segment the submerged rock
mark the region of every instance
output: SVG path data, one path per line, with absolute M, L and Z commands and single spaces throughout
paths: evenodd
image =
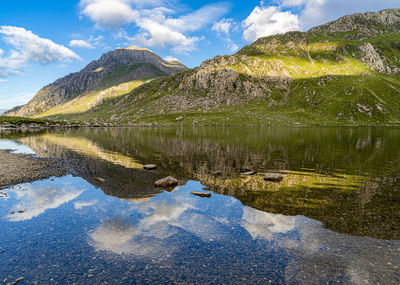
M 265 181 L 276 182 L 281 182 L 283 180 L 283 176 L 281 174 L 277 173 L 267 173 L 269 174 L 265 174 L 264 179 Z
M 154 185 L 157 187 L 173 187 L 177 186 L 178 182 L 179 181 L 175 178 L 171 176 L 168 176 L 168 177 L 161 179 L 155 182 Z
M 258 172 L 254 171 L 247 171 L 243 173 L 241 173 L 241 175 L 246 176 L 251 176 L 256 174 Z
M 190 192 L 191 194 L 201 197 L 205 198 L 209 198 L 211 197 L 211 193 L 201 192 Z
M 158 167 L 154 164 L 146 164 L 148 165 L 144 165 L 144 169 L 147 170 L 154 170 Z

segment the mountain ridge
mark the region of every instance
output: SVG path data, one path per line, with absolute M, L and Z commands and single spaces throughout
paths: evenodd
M 84 121 L 102 121 L 123 124 L 147 124 L 151 123 L 170 124 L 180 123 L 191 124 L 264 124 L 325 125 L 400 125 L 400 107 L 398 99 L 400 95 L 400 28 L 400 9 L 392 9 L 378 12 L 360 13 L 343 17 L 335 21 L 313 28 L 306 32 L 293 32 L 261 38 L 232 55 L 218 56 L 203 62 L 199 67 L 175 73 L 166 78 L 155 79 L 134 89 L 126 95 L 104 101 L 92 108 L 80 113 L 70 114 L 59 113 L 48 118 L 63 119 L 78 119 Z
M 163 59 L 153 52 L 144 48 L 131 47 L 127 48 L 118 48 L 112 51 L 105 53 L 97 60 L 93 60 L 79 72 L 71 73 L 42 88 L 28 104 L 12 109 L 6 113 L 7 115 L 20 116 L 33 116 L 45 112 L 54 107 L 67 102 L 87 93 L 94 90 L 107 88 L 112 86 L 131 81 L 153 78 L 161 76 L 167 76 L 177 71 L 186 70 L 186 66 L 179 62 L 171 62 Z M 117 76 L 111 76 L 116 73 Z

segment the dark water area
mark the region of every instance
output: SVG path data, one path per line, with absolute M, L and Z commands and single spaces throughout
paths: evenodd
M 400 128 L 276 128 L 206 127 L 201 128 L 130 128 L 84 129 L 26 134 L 3 134 L 0 138 L 0 147 L 43 157 L 66 159 L 73 165 L 70 175 L 11 187 L 0 191 L 0 278 L 12 281 L 24 276 L 20 284 L 129 284 L 146 283 L 313 284 L 400 284 Z M 173 189 L 162 189 L 153 187 L 154 181 L 169 175 L 179 178 L 179 185 Z M 263 181 L 265 173 L 282 173 L 282 182 Z M 190 191 L 211 192 L 211 199 L 193 196 Z M 143 164 L 154 163 L 159 167 L 154 171 L 143 170 Z M 253 177 L 240 175 L 247 170 L 258 171 Z

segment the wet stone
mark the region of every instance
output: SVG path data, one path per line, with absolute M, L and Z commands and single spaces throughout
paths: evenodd
M 178 185 L 178 180 L 175 178 L 171 176 L 168 176 L 168 177 L 161 179 L 155 182 L 154 185 L 157 187 L 174 187 Z
M 248 171 L 241 173 L 241 175 L 246 176 L 252 176 L 256 174 L 258 172 L 254 171 Z
M 205 198 L 209 198 L 211 197 L 211 193 L 201 192 L 189 192 L 193 195 L 194 195 Z
M 277 173 L 267 173 L 269 174 L 265 174 L 264 179 L 265 181 L 276 182 L 281 182 L 283 180 L 283 176 L 281 174 Z
M 144 165 L 144 169 L 147 170 L 154 170 L 158 167 L 154 164 L 146 164 L 148 165 Z

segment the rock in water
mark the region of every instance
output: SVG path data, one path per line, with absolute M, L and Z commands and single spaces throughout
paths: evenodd
M 146 164 L 148 165 L 144 165 L 144 169 L 147 170 L 154 170 L 158 167 L 154 164 Z
M 265 181 L 276 182 L 281 182 L 283 180 L 283 176 L 281 174 L 277 173 L 268 173 L 270 174 L 266 174 L 264 178 Z
M 161 179 L 155 182 L 154 185 L 157 187 L 173 187 L 177 186 L 178 182 L 179 181 L 175 178 L 171 176 L 168 176 L 168 177 Z
M 209 198 L 211 197 L 211 193 L 201 192 L 190 192 L 191 194 L 201 197 L 205 198 Z
M 246 176 L 251 176 L 256 174 L 258 172 L 254 171 L 247 171 L 243 173 L 241 173 L 241 175 Z

